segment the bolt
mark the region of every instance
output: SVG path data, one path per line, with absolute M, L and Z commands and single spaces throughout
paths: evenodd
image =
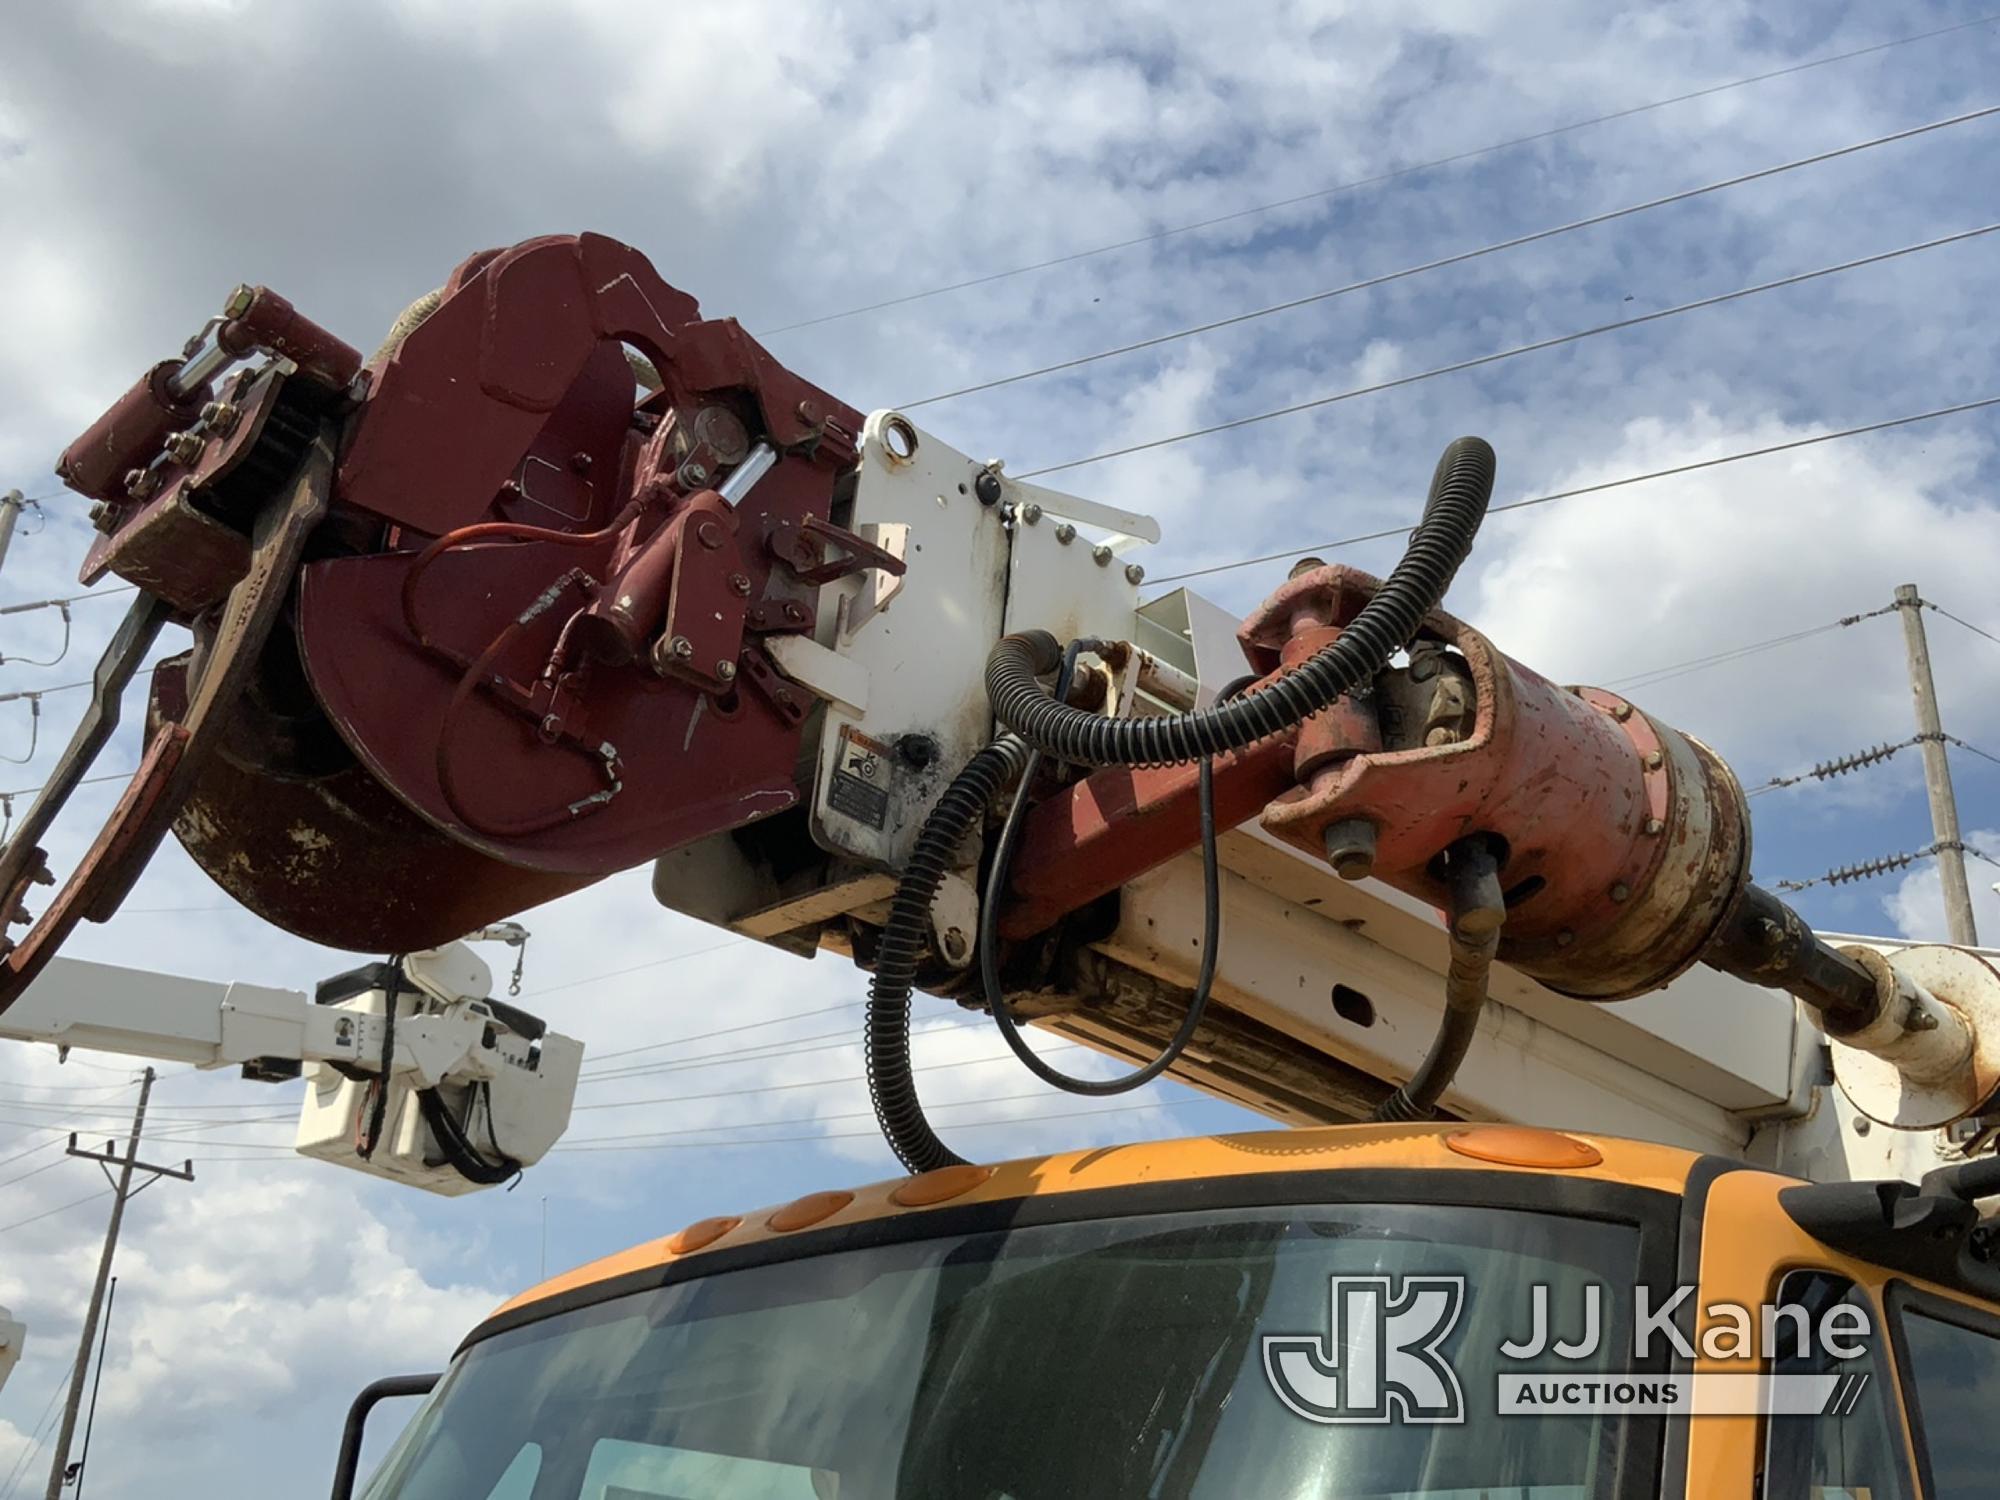
M 1436 675 L 1439 669 L 1437 653 L 1428 651 L 1412 656 L 1409 665 L 1409 676 L 1411 681 L 1416 682 L 1428 681 Z
M 555 714 L 551 713 L 544 716 L 540 723 L 540 730 L 545 737 L 552 739 L 560 732 L 561 722 Z
M 144 500 L 153 494 L 158 488 L 158 476 L 152 469 L 135 469 L 126 472 L 124 482 L 126 491 L 134 500 Z
M 1645 820 L 1643 827 L 1644 834 L 1648 836 L 1658 836 L 1663 833 L 1665 825 L 1661 819 L 1650 817 Z
M 1456 743 L 1458 739 L 1457 733 L 1448 726 L 1438 725 L 1426 731 L 1424 742 L 1427 747 L 1439 747 Z
M 1323 559 L 1317 557 L 1309 556 L 1301 559 L 1293 565 L 1288 574 L 1288 579 L 1294 579 L 1325 566 Z
M 740 573 L 733 573 L 729 575 L 728 584 L 732 592 L 743 597 L 747 597 L 751 589 L 751 581 L 747 575 Z
M 686 483 L 694 485 L 701 485 L 706 483 L 708 476 L 708 472 L 705 466 L 698 462 L 690 462 L 683 467 L 682 476 Z
M 691 658 L 693 654 L 693 645 L 685 636 L 674 636 L 669 643 L 669 652 L 675 658 L 685 660 Z
M 1647 753 L 1644 759 L 1644 764 L 1648 770 L 1656 770 L 1661 769 L 1664 763 L 1664 757 L 1661 751 L 1655 750 Z
M 719 681 L 730 682 L 734 680 L 737 674 L 737 668 L 733 661 L 725 659 L 717 661 L 714 674 Z
M 241 318 L 249 311 L 255 300 L 255 289 L 247 284 L 238 284 L 230 293 L 223 306 L 223 314 L 226 318 L 235 319 Z
M 795 602 L 787 601 L 783 606 L 783 614 L 786 620 L 795 623 L 802 622 L 806 616 L 802 607 Z
M 1613 718 L 1621 723 L 1629 720 L 1633 711 L 1629 703 L 1620 702 L 1609 710 Z
M 579 449 L 569 457 L 569 465 L 573 472 L 579 475 L 588 474 L 593 462 L 592 455 Z
M 1609 893 L 1611 900 L 1615 903 L 1623 903 L 1629 899 L 1631 893 L 1628 885 L 1623 882 L 1613 884 Z
M 163 445 L 166 454 L 177 463 L 184 465 L 191 464 L 199 457 L 205 442 L 199 434 L 192 431 L 180 431 L 169 434 Z
M 1145 579 L 1145 569 L 1137 563 L 1126 564 L 1124 571 L 1127 582 L 1137 587 Z
M 1326 857 L 1337 875 L 1344 880 L 1357 881 L 1367 877 L 1372 871 L 1376 856 L 1377 826 L 1371 819 L 1357 817 L 1342 820 L 1327 826 L 1323 836 Z
M 973 485 L 975 495 L 981 505 L 991 507 L 1002 498 L 1002 483 L 997 473 L 991 470 L 983 470 L 975 477 Z
M 1110 545 L 1100 544 L 1093 548 L 1093 559 L 1097 565 L 1101 567 L 1108 566 L 1114 555 Z
M 1908 1006 L 1902 1026 L 1906 1032 L 1928 1032 L 1938 1028 L 1939 1022 L 1936 1016 L 1924 1010 L 1920 1004 L 1913 999 Z
M 1033 525 L 1039 522 L 1043 514 L 1043 508 L 1038 504 L 1032 502 L 1020 508 L 1020 518 L 1026 525 Z
M 719 527 L 712 521 L 704 521 L 696 527 L 696 537 L 701 546 L 710 550 L 719 549 L 723 543 L 723 538 Z
M 240 417 L 240 408 L 230 401 L 212 401 L 205 404 L 201 411 L 201 420 L 210 431 L 219 435 L 227 433 L 233 429 Z
M 800 399 L 795 408 L 795 414 L 800 422 L 808 426 L 816 426 L 820 419 L 817 409 L 814 403 L 806 399 Z
M 1057 526 L 1054 534 L 1059 544 L 1068 545 L 1073 541 L 1076 535 L 1075 527 L 1068 523 L 1062 523 Z
M 1559 947 L 1567 947 L 1573 944 L 1575 940 L 1575 934 L 1573 930 L 1565 928 L 1558 931 L 1556 935 L 1556 942 Z
M 774 694 L 775 700 L 781 708 L 790 710 L 796 707 L 795 697 L 788 688 L 779 687 Z

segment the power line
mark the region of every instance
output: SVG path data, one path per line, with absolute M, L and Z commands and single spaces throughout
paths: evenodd
M 764 1061 L 862 1044 L 851 1027 L 767 1044 L 752 1048 L 741 1048 L 670 1061 L 635 1065 L 592 1074 L 584 1081 L 598 1083 L 705 1067 Z M 912 1033 L 917 1036 L 970 1033 L 984 1028 L 975 1024 L 947 1022 L 921 1028 Z
M 11 1231 L 112 1195 L 113 1190 L 109 1188 L 97 1190 L 86 1196 L 46 1210 L 8 1224 L 0 1225 L 0 1233 Z
M 1408 375 L 1373 383 L 1286 406 L 1025 471 L 1018 478 L 1036 478 L 1251 426 L 1279 418 L 1465 371 L 1719 305 L 1980 237 L 2000 230 L 2000 221 L 1696 300 L 1489 353 Z
M 592 1062 L 600 1064 L 618 1058 L 765 1027 L 863 1007 L 868 1003 L 865 999 L 849 1001 L 730 1027 L 612 1051 L 592 1056 Z
M 657 1104 L 692 1102 L 721 1098 L 733 1099 L 753 1095 L 864 1082 L 867 1075 L 858 1073 L 824 1078 L 699 1093 L 661 1096 L 635 1100 L 604 1101 L 575 1105 L 573 1112 L 641 1107 Z M 996 1052 L 984 1056 L 947 1062 L 915 1065 L 911 1071 L 918 1073 L 941 1071 L 1008 1060 L 1012 1053 Z M 1061 1051 L 1083 1050 L 1083 1043 L 1062 1043 L 1042 1049 L 1045 1054 Z
M 1996 644 L 2000 644 L 2000 636 L 1954 614 L 1931 601 L 1923 601 L 1937 614 Z
M 124 585 L 106 589 L 94 590 L 63 597 L 32 601 L 0 607 L 0 617 L 50 608 L 60 608 L 77 603 L 91 601 L 136 592 L 136 585 Z
M 611 979 L 740 946 L 748 940 L 741 938 L 732 939 L 700 948 L 676 953 L 623 968 L 527 992 L 520 998 L 530 999 Z
M 1790 776 L 1775 776 L 1745 793 L 1751 797 L 1801 784 L 1809 780 L 1824 781 L 1885 763 L 1902 750 L 1923 742 L 1923 736 L 1914 736 L 1901 742 L 1887 743 L 1816 764 L 1806 771 Z
M 2000 764 L 2000 757 L 1967 742 L 1955 736 L 1947 734 L 1945 738 L 1949 743 L 1976 756 L 1980 757 L 1996 764 Z
M 627 1145 L 559 1145 L 551 1148 L 552 1154 L 674 1150 L 700 1150 L 709 1148 L 816 1142 L 879 1136 L 877 1129 L 793 1135 L 665 1142 Z M 963 1131 L 1026 1125 L 1097 1115 L 1112 1115 L 1179 1106 L 1199 1101 L 1156 1101 L 1105 1108 L 1049 1112 L 984 1121 L 955 1121 L 953 1129 Z
M 1298 309 L 1614 221 L 1911 138 L 1934 131 L 2000 114 L 2000 105 L 1988 107 L 1683 190 L 1306 295 L 1081 356 L 1046 364 L 1017 374 L 994 378 L 901 404 L 903 411 L 932 405 L 1074 369 Z
M 1490 507 L 1488 515 L 1518 510 L 1840 440 L 2000 405 L 1999 395 L 1818 434 L 1559 491 Z M 1415 527 L 1397 526 L 1335 540 L 1198 568 L 1157 578 L 1154 583 L 1173 583 L 1313 553 L 1336 550 L 1360 544 L 1409 535 Z
M 1999 13 L 1850 50 L 1651 101 L 1278 200 L 997 271 L 990 272 L 758 331 L 758 337 L 769 337 L 911 303 L 1095 257 L 1384 183 L 1648 112 L 1988 24 L 2000 18 Z

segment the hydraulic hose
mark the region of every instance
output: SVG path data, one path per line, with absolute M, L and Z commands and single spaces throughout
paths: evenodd
M 1394 571 L 1335 640 L 1294 669 L 1241 698 L 1182 714 L 1114 720 L 1052 699 L 1036 679 L 1058 667 L 1062 649 L 1048 631 L 1032 630 L 1002 638 L 988 657 L 985 682 L 996 718 L 1035 749 L 1076 764 L 1142 766 L 1181 764 L 1240 749 L 1288 729 L 1372 680 L 1417 631 L 1425 616 L 1439 605 L 1484 518 L 1496 471 L 1494 450 L 1480 437 L 1462 437 L 1449 444 L 1438 462 L 1423 515 Z
M 1491 967 L 1495 960 L 1506 913 L 1497 857 L 1487 840 L 1475 835 L 1453 844 L 1444 854 L 1450 898 L 1448 938 L 1450 955 L 1446 981 L 1445 1012 L 1428 1052 L 1408 1081 L 1377 1108 L 1373 1117 L 1376 1121 L 1406 1123 L 1430 1120 L 1469 1050 L 1487 999 Z
M 881 931 L 867 1009 L 865 1040 L 865 1065 L 870 1098 L 878 1124 L 899 1160 L 913 1174 L 964 1162 L 942 1142 L 925 1117 L 914 1082 L 910 1051 L 910 1000 L 925 939 L 925 924 L 933 901 L 964 840 L 1006 784 L 1022 773 L 1030 754 L 1028 746 L 1012 735 L 1000 738 L 974 755 L 944 792 L 921 828 Z

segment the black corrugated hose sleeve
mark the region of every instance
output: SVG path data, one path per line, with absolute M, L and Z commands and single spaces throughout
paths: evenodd
M 1469 1050 L 1488 996 L 1490 972 L 1496 957 L 1506 914 L 1497 858 L 1485 839 L 1474 836 L 1452 846 L 1446 853 L 1447 881 L 1451 894 L 1448 935 L 1450 956 L 1445 989 L 1445 1010 L 1433 1042 L 1411 1079 L 1381 1104 L 1372 1116 L 1376 1121 L 1406 1123 L 1430 1120 Z
M 968 832 L 979 822 L 1002 788 L 1021 774 L 1029 755 L 1027 744 L 1008 734 L 976 753 L 945 791 L 921 829 L 881 930 L 869 995 L 865 1037 L 866 1071 L 871 1102 L 880 1128 L 900 1161 L 914 1174 L 964 1161 L 941 1142 L 925 1117 L 914 1082 L 910 1054 L 910 999 L 925 940 L 925 927 L 930 907 Z
M 1003 638 L 988 657 L 985 682 L 996 719 L 1039 751 L 1079 764 L 1149 766 L 1185 763 L 1243 748 L 1288 729 L 1374 678 L 1441 601 L 1484 518 L 1495 475 L 1496 456 L 1484 439 L 1463 436 L 1447 446 L 1437 466 L 1425 511 L 1395 569 L 1338 638 L 1294 670 L 1233 701 L 1182 714 L 1114 720 L 1055 700 L 1036 680 L 1057 667 L 1062 649 L 1047 631 L 1033 630 Z

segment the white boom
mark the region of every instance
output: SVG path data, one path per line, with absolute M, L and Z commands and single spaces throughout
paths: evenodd
M 546 1030 L 539 1020 L 490 996 L 492 974 L 484 960 L 463 942 L 405 957 L 399 972 L 381 964 L 325 982 L 316 995 L 240 982 L 214 982 L 57 957 L 0 1019 L 0 1037 L 189 1063 L 203 1069 L 241 1066 L 249 1076 L 272 1080 L 306 1073 L 309 1081 L 295 1146 L 303 1154 L 448 1195 L 488 1185 L 457 1166 L 427 1111 L 445 1110 L 498 1180 L 541 1158 L 567 1126 L 583 1051 L 579 1041 Z M 376 1099 L 386 1051 L 388 1083 L 378 1122 Z M 504 1159 L 490 1147 L 496 1139 L 507 1147 Z

